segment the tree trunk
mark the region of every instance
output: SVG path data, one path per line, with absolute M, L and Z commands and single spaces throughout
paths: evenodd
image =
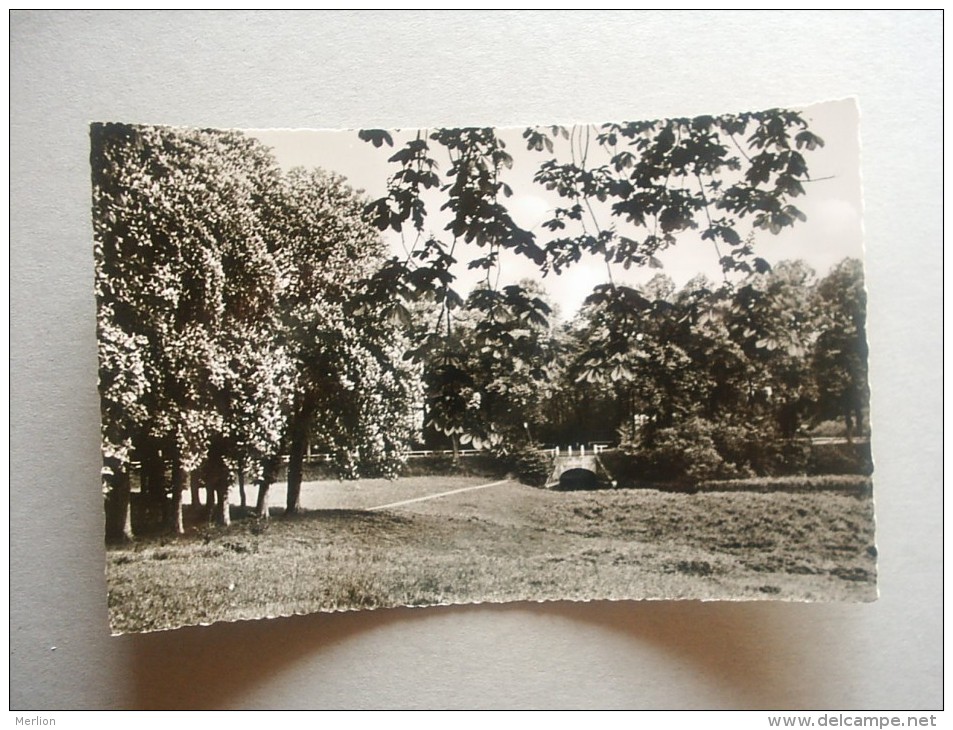
M 221 526 L 226 527 L 230 525 L 229 485 L 227 476 L 228 472 L 226 470 L 223 474 L 224 479 L 220 483 L 218 494 L 218 502 L 216 509 L 217 523 Z
M 189 474 L 180 464 L 177 457 L 173 467 L 172 492 L 172 506 L 169 517 L 169 529 L 174 533 L 179 535 L 184 534 L 184 527 L 182 503 L 182 496 L 183 492 L 186 487 L 186 481 L 189 480 Z
M 244 476 L 244 469 L 240 466 L 237 471 L 238 484 L 240 500 L 240 507 L 243 513 L 246 509 L 247 505 Z
M 140 498 L 143 502 L 143 514 L 152 526 L 162 528 L 168 521 L 168 507 L 167 492 L 165 480 L 165 467 L 162 456 L 155 441 L 147 438 L 141 450 L 140 485 L 141 485 Z
M 203 481 L 206 494 L 206 511 L 207 519 L 211 520 L 215 514 L 216 500 L 216 492 L 214 471 L 210 465 L 206 463 L 203 468 Z
M 267 500 L 267 496 L 271 485 L 277 479 L 278 465 L 281 457 L 275 456 L 271 456 L 262 459 L 261 466 L 261 476 L 258 482 L 258 493 L 256 507 L 256 516 L 261 519 L 268 519 L 270 515 Z
M 294 422 L 288 467 L 287 490 L 286 515 L 298 514 L 301 510 L 300 497 L 302 478 L 302 466 L 304 455 L 307 445 L 307 437 L 310 424 L 310 411 L 303 408 Z
M 191 495 L 191 501 L 193 509 L 202 505 L 200 494 L 200 479 L 198 476 L 198 472 L 192 472 L 189 477 L 189 487 Z
M 115 464 L 112 465 L 113 474 L 108 480 L 107 492 L 105 496 L 105 540 L 110 543 L 126 543 L 133 540 L 133 534 L 131 518 L 130 489 L 129 474 L 126 467 Z
M 258 493 L 256 507 L 256 516 L 260 519 L 269 519 L 269 510 L 267 502 L 267 497 L 270 486 L 269 482 L 265 480 L 259 481 Z
M 452 464 L 455 468 L 459 467 L 460 453 L 459 444 L 457 435 L 454 432 L 451 436 L 452 449 L 453 453 Z
M 778 423 L 781 436 L 785 439 L 790 439 L 796 436 L 799 423 L 798 403 L 796 401 L 784 400 L 781 405 L 778 412 Z
M 210 464 L 209 485 L 213 490 L 216 497 L 215 520 L 220 526 L 230 526 L 229 494 L 231 474 L 221 454 L 216 454 L 210 457 Z

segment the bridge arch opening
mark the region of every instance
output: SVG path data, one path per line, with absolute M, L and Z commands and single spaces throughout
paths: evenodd
M 559 476 L 559 489 L 564 490 L 586 490 L 597 489 L 600 485 L 600 480 L 598 476 L 594 471 L 584 468 L 573 468 L 565 471 Z

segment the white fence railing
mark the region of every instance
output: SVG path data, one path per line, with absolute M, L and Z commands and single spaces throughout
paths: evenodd
M 452 456 L 454 452 L 451 450 L 414 450 L 403 453 L 410 458 L 418 458 L 430 456 Z M 329 462 L 333 460 L 333 455 L 329 453 L 317 452 L 313 452 L 305 455 L 304 460 L 306 463 L 321 462 Z M 460 449 L 457 453 L 461 456 L 469 456 L 487 452 L 476 449 Z M 290 459 L 289 455 L 281 456 L 283 463 L 287 463 Z
M 599 454 L 612 447 L 608 442 L 594 442 L 587 444 L 575 444 L 564 447 L 558 446 L 539 450 L 555 457 L 564 456 L 585 456 L 589 454 Z M 441 450 L 432 450 L 424 449 L 404 452 L 408 458 L 441 457 L 451 457 L 455 453 L 449 449 Z M 316 463 L 329 462 L 333 460 L 333 456 L 329 453 L 317 452 L 310 452 L 305 455 L 304 461 L 308 463 Z M 459 449 L 456 453 L 460 456 L 470 456 L 489 453 L 486 450 L 472 449 Z M 282 459 L 284 463 L 288 462 L 290 457 L 283 454 Z
M 564 447 L 557 446 L 539 450 L 554 457 L 567 456 L 584 456 L 588 453 L 597 455 L 608 449 L 612 448 L 612 444 L 608 442 L 591 442 L 587 444 L 575 444 Z M 407 458 L 420 458 L 432 456 L 445 457 L 453 456 L 454 452 L 448 449 L 444 450 L 425 450 L 405 451 Z M 840 444 L 848 444 L 846 437 L 812 437 L 799 440 L 808 442 L 813 445 Z M 305 463 L 327 463 L 333 461 L 333 454 L 321 452 L 313 452 L 309 449 L 304 458 Z M 472 449 L 459 449 L 456 453 L 460 456 L 470 456 L 489 452 Z M 868 442 L 869 438 L 865 436 L 853 437 L 853 444 L 863 444 Z M 141 466 L 139 461 L 130 461 L 130 467 L 135 470 Z M 281 457 L 283 463 L 289 463 L 290 456 L 286 454 Z
M 572 457 L 577 456 L 584 457 L 588 454 L 597 455 L 612 447 L 608 442 L 593 442 L 588 444 L 576 444 L 563 447 L 558 446 L 541 450 L 555 457 Z

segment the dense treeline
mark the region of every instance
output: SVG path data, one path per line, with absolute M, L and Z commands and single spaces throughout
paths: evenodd
M 476 305 L 484 290 L 477 290 L 465 304 L 446 348 L 428 359 L 425 372 L 432 420 L 440 429 L 430 444 L 441 444 L 441 433 L 453 441 L 512 452 L 537 444 L 616 443 L 638 457 L 648 479 L 723 478 L 804 471 L 808 455 L 797 437 L 823 420 L 840 419 L 848 439 L 863 427 L 868 398 L 866 365 L 865 298 L 861 263 L 847 258 L 819 281 L 803 262 L 783 262 L 766 272 L 753 272 L 734 284 L 716 284 L 697 276 L 678 291 L 669 277 L 659 274 L 640 289 L 617 285 L 597 287 L 577 314 L 566 323 L 553 327 L 539 313 L 550 308 L 532 282 L 524 282 L 522 290 L 534 294 L 536 309 L 521 314 L 501 305 L 490 318 Z
M 91 155 L 105 483 L 108 539 L 131 536 L 129 500 L 132 461 L 141 462 L 142 498 L 173 530 L 182 531 L 181 494 L 189 486 L 195 503 L 204 486 L 207 506 L 224 525 L 229 521 L 228 496 L 235 473 L 259 483 L 258 512 L 267 514 L 265 496 L 282 453 L 290 453 L 287 511 L 298 510 L 302 459 L 307 439 L 316 434 L 345 474 L 395 474 L 411 432 L 417 380 L 413 367 L 403 360 L 405 336 L 387 313 L 386 300 L 359 299 L 363 281 L 378 268 L 385 254 L 378 233 L 363 220 L 363 202 L 339 179 L 318 171 L 280 171 L 269 149 L 239 133 L 109 124 L 91 127 Z

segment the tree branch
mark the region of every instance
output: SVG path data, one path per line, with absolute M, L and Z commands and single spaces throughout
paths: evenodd
M 709 230 L 713 230 L 712 237 L 712 242 L 715 249 L 719 265 L 721 267 L 723 279 L 726 284 L 728 283 L 727 273 L 722 264 L 722 256 L 717 241 L 712 220 L 710 215 L 708 198 L 705 194 L 703 184 L 700 176 L 696 171 L 695 176 L 699 185 L 699 189 L 702 199 L 706 216 L 709 226 Z

